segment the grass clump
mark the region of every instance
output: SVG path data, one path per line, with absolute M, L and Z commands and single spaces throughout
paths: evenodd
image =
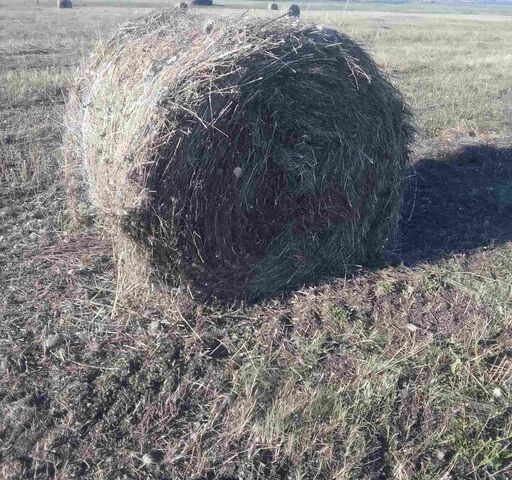
M 18 102 L 25 102 L 28 100 L 44 100 L 53 98 L 63 94 L 63 90 L 68 86 L 72 77 L 71 72 L 64 70 L 58 70 L 47 68 L 42 69 L 26 70 L 14 70 L 3 72 L 0 76 L 0 99 L 10 104 Z

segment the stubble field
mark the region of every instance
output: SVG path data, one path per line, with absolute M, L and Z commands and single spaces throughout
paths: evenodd
M 61 117 L 75 68 L 97 40 L 106 37 L 118 23 L 162 6 L 165 2 L 76 1 L 74 10 L 58 11 L 53 2 L 41 0 L 39 6 L 0 0 L 0 478 L 86 478 L 225 479 L 506 479 L 512 477 L 512 134 L 512 11 L 464 7 L 464 13 L 438 6 L 392 7 L 327 10 L 325 4 L 304 11 L 303 20 L 336 26 L 362 42 L 402 91 L 413 108 L 418 131 L 398 239 L 383 266 L 249 306 L 224 307 L 168 298 L 129 307 L 118 304 L 111 249 L 96 228 L 73 229 L 67 212 L 61 168 Z M 239 8 L 200 9 L 206 15 L 239 15 L 252 4 L 240 2 Z M 260 8 L 252 13 L 271 16 Z

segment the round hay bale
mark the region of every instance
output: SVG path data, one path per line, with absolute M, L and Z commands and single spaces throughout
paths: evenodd
M 187 10 L 188 8 L 188 3 L 184 2 L 181 2 L 176 5 L 177 7 L 178 8 L 182 10 Z
M 82 74 L 68 104 L 66 144 L 67 169 L 72 201 L 89 204 L 105 229 L 111 233 L 119 267 L 140 276 L 151 275 L 173 285 L 184 285 L 203 296 L 222 299 L 243 298 L 253 300 L 333 276 L 341 276 L 359 265 L 373 265 L 382 255 L 398 219 L 411 131 L 409 110 L 399 94 L 364 50 L 342 32 L 284 21 L 270 23 L 254 19 L 226 21 L 209 35 L 203 34 L 203 17 L 173 12 L 153 14 L 121 28 L 106 45 L 99 45 Z M 138 255 L 139 270 L 126 259 Z
M 59 8 L 63 9 L 66 8 L 72 8 L 72 1 L 70 0 L 57 0 L 58 9 Z
M 267 9 L 268 7 L 268 11 L 269 10 L 277 11 L 278 9 L 278 4 L 274 2 L 270 3 L 269 2 Z
M 288 16 L 293 17 L 300 17 L 300 13 L 301 13 L 300 7 L 296 4 L 291 4 L 288 9 Z

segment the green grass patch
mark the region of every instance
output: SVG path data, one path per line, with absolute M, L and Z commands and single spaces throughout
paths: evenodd
M 58 99 L 64 100 L 65 90 L 70 83 L 73 76 L 72 71 L 61 69 L 42 68 L 40 69 L 12 70 L 0 73 L 0 99 L 7 103 L 20 103 L 38 100 Z

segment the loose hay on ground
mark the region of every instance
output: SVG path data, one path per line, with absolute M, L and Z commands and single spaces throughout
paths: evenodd
M 356 266 L 374 264 L 383 253 L 397 221 L 411 130 L 409 112 L 401 97 L 362 48 L 337 30 L 297 24 L 286 20 L 222 19 L 205 34 L 204 19 L 177 10 L 155 13 L 122 27 L 108 42 L 99 45 L 79 79 L 69 104 L 67 119 L 67 171 L 73 197 L 85 198 L 113 238 L 121 277 L 134 279 L 156 277 L 176 286 L 186 285 L 205 297 L 257 299 L 330 276 L 342 276 Z

